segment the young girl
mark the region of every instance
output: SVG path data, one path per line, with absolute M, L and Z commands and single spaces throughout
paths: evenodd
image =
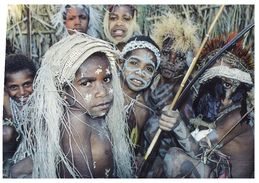
M 132 37 L 141 34 L 140 31 L 139 25 L 137 24 L 136 19 L 137 11 L 134 6 L 130 5 L 112 5 L 108 6 L 104 16 L 103 25 L 104 29 L 104 33 L 107 40 L 115 44 L 119 50 L 122 50 L 127 41 Z

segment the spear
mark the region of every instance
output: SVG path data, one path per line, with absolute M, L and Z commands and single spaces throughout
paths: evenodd
M 202 50 L 210 35 L 216 23 L 224 8 L 224 5 L 221 5 L 221 6 L 212 23 L 210 26 L 208 31 L 204 39 L 203 40 L 201 45 L 196 55 L 193 59 L 193 60 L 186 73 L 175 96 L 169 108 L 169 110 L 172 110 L 174 107 L 185 85 L 185 84 L 193 70 L 196 65 L 196 63 Z M 159 128 L 154 137 L 144 157 L 144 160 L 147 160 L 153 149 L 162 131 L 160 128 Z

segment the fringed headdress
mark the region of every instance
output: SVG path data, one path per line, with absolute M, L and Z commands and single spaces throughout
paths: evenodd
M 69 35 L 69 34 L 64 23 L 65 19 L 66 19 L 67 9 L 70 8 L 78 8 L 83 9 L 88 16 L 89 21 L 88 26 L 88 28 L 86 34 L 87 34 L 93 37 L 100 38 L 101 36 L 101 14 L 94 8 L 89 5 L 79 5 L 65 4 L 67 5 L 62 5 L 59 10 L 53 17 L 51 21 L 55 29 L 57 30 L 56 35 L 61 36 L 59 37 L 63 38 Z
M 252 85 L 253 84 L 253 80 L 251 76 L 253 76 L 254 64 L 253 58 L 251 53 L 249 49 L 243 47 L 243 43 L 241 39 L 231 50 L 224 52 L 219 59 L 218 59 L 220 63 L 216 66 L 213 67 L 207 70 L 200 79 L 199 83 L 203 83 L 212 78 L 217 77 L 224 77 L 237 80 L 244 83 Z M 198 64 L 201 68 L 205 64 L 226 44 L 237 34 L 235 33 L 231 33 L 226 36 L 219 36 L 207 42 L 201 54 Z
M 137 11 L 132 5 L 120 5 L 122 6 L 131 6 L 133 10 L 133 17 L 132 21 L 130 25 L 130 27 L 128 27 L 128 31 L 126 36 L 125 36 L 121 42 L 127 42 L 130 38 L 134 36 L 141 35 L 141 33 L 139 25 L 138 26 L 136 18 L 137 16 Z M 112 7 L 119 6 L 121 6 L 119 5 L 113 5 L 113 6 L 107 9 L 105 9 L 105 13 L 103 22 L 103 26 L 104 34 L 106 38 L 106 40 L 111 42 L 117 45 L 119 42 L 111 36 L 111 34 L 109 30 L 109 15 L 113 9 Z
M 34 82 L 34 91 L 28 101 L 28 106 L 25 112 L 25 118 L 23 122 L 26 129 L 31 129 L 26 132 L 27 138 L 24 142 L 27 150 L 29 149 L 33 163 L 32 177 L 53 178 L 57 177 L 58 165 L 61 161 L 73 177 L 81 177 L 80 173 L 75 168 L 63 152 L 60 145 L 60 138 L 61 134 L 60 129 L 61 125 L 65 126 L 69 134 L 71 130 L 70 126 L 66 125 L 64 117 L 65 113 L 65 109 L 69 108 L 68 104 L 62 96 L 64 84 L 70 83 L 73 81 L 76 72 L 80 66 L 88 57 L 94 53 L 99 52 L 104 52 L 110 62 L 113 78 L 112 83 L 114 94 L 113 104 L 105 119 L 111 135 L 111 142 L 115 167 L 115 174 L 119 177 L 133 177 L 133 172 L 131 167 L 132 153 L 132 147 L 129 143 L 130 141 L 127 135 L 128 126 L 125 120 L 125 113 L 123 110 L 124 100 L 119 78 L 118 79 L 115 63 L 116 55 L 112 45 L 106 42 L 81 33 L 76 33 L 63 39 L 55 44 L 48 50 L 44 56 L 41 67 L 38 72 Z M 89 163 L 86 157 L 85 162 Z M 33 141 L 30 140 L 32 135 Z M 70 137 L 73 138 L 73 133 Z
M 126 44 L 120 54 L 120 58 L 123 59 L 126 55 L 128 53 L 134 50 L 138 49 L 145 48 L 149 50 L 155 55 L 156 59 L 156 68 L 157 70 L 159 66 L 161 61 L 160 58 L 160 52 L 157 45 L 155 43 L 150 37 L 144 36 L 138 36 L 131 38 Z M 151 41 L 148 41 L 149 40 Z
M 178 51 L 182 52 L 186 54 L 189 51 L 196 52 L 197 48 L 198 48 L 199 44 L 198 38 L 196 37 L 197 33 L 197 27 L 195 26 L 190 22 L 181 18 L 176 16 L 175 14 L 170 13 L 166 15 L 161 17 L 160 21 L 156 22 L 154 25 L 154 29 L 152 33 L 153 38 L 160 48 L 162 52 L 164 48 L 166 43 L 170 38 L 171 40 L 171 45 L 167 45 L 169 46 L 167 51 L 174 50 L 175 52 Z

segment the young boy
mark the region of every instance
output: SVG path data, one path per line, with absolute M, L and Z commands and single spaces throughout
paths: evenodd
M 36 72 L 36 68 L 32 61 L 24 55 L 20 54 L 11 54 L 6 57 L 5 64 L 4 97 L 4 105 L 3 107 L 4 111 L 3 115 L 4 119 L 3 134 L 3 139 L 4 161 L 4 167 L 9 165 L 9 160 L 11 159 L 19 144 L 20 138 L 22 134 L 22 118 L 23 120 L 22 112 L 28 98 L 33 91 L 32 85 Z M 5 173 L 8 177 L 8 168 Z
M 127 131 L 123 109 L 123 96 L 118 77 L 116 73 L 115 58 L 114 50 L 111 45 L 104 41 L 90 37 L 84 34 L 78 33 L 67 37 L 54 45 L 47 51 L 43 60 L 42 65 L 35 80 L 35 90 L 30 100 L 30 107 L 24 122 L 34 130 L 33 140 L 28 143 L 28 148 L 31 152 L 31 158 L 33 162 L 32 169 L 32 177 L 98 177 L 134 177 L 131 167 L 131 161 L 133 156 L 126 131 Z
M 94 8 L 89 5 L 88 5 L 87 5 L 65 4 L 67 5 L 62 5 L 57 13 L 53 16 L 52 23 L 57 30 L 57 35 L 59 35 L 61 39 L 62 38 L 68 35 L 74 34 L 77 30 L 77 32 L 85 33 L 89 35 L 98 38 L 102 37 L 101 36 L 101 16 L 97 9 Z

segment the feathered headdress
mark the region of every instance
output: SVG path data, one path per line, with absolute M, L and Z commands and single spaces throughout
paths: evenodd
M 189 51 L 195 52 L 198 47 L 199 43 L 197 36 L 196 38 L 197 31 L 196 33 L 197 28 L 188 21 L 176 16 L 175 14 L 171 13 L 161 17 L 160 21 L 156 22 L 154 25 L 154 29 L 152 33 L 153 38 L 160 48 L 160 50 L 162 50 L 166 39 L 170 38 L 173 40 L 172 44 L 169 49 L 171 49 L 185 53 Z
M 253 78 L 254 63 L 253 56 L 249 48 L 243 48 L 243 40 L 238 41 L 231 49 L 222 54 L 220 58 L 218 59 L 227 64 L 230 65 L 230 68 L 226 68 L 225 66 L 219 66 L 216 68 L 211 68 L 206 71 L 200 80 L 202 83 L 211 78 L 217 76 L 222 76 L 238 80 L 245 83 L 252 84 L 252 80 L 251 75 Z M 228 34 L 219 36 L 212 39 L 207 42 L 202 51 L 200 57 L 198 61 L 198 66 L 201 67 L 208 62 L 210 58 L 211 58 L 225 45 L 238 33 L 233 32 Z
M 57 30 L 56 35 L 60 36 L 62 38 L 66 37 L 69 34 L 64 23 L 67 12 L 67 7 L 71 8 L 78 8 L 83 9 L 88 16 L 89 20 L 87 32 L 84 32 L 87 34 L 93 37 L 100 38 L 101 36 L 101 14 L 94 8 L 89 5 L 75 5 L 65 4 L 67 5 L 62 5 L 59 10 L 53 17 L 51 21 L 55 29 Z

